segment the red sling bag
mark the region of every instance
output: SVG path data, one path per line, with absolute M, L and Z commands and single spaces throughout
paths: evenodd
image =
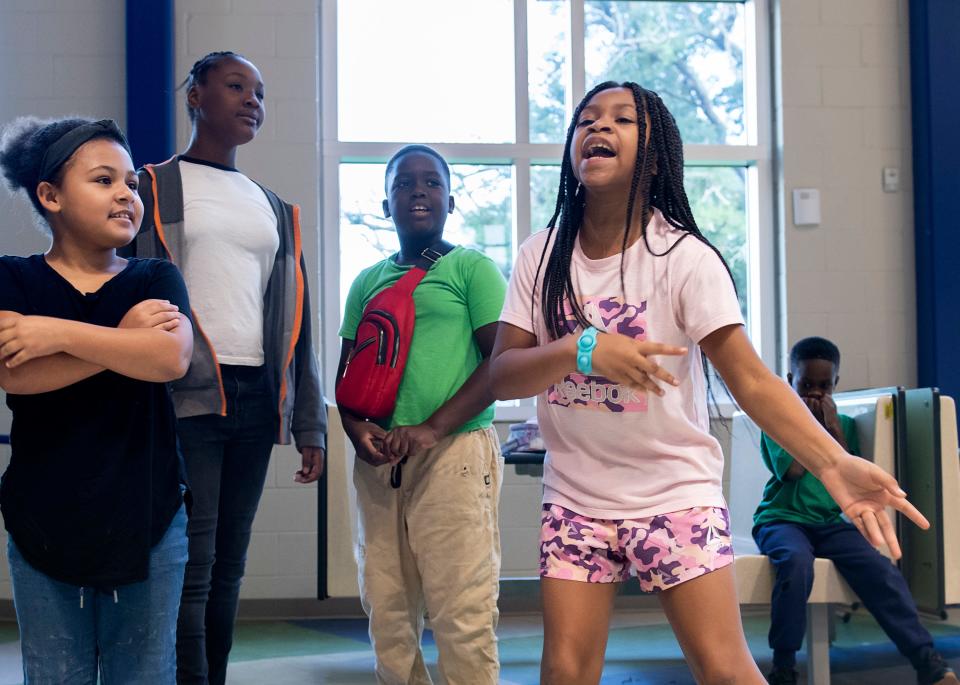
M 400 383 L 403 376 L 415 325 L 416 310 L 413 293 L 430 267 L 443 256 L 434 249 L 427 248 L 420 254 L 430 263 L 426 269 L 416 264 L 395 283 L 373 297 L 365 307 L 354 338 L 354 346 L 347 359 L 342 377 L 336 389 L 336 401 L 339 406 L 358 416 L 368 419 L 381 419 L 389 417 L 393 412 Z

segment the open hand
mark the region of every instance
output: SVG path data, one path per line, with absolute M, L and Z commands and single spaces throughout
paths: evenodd
M 180 323 L 179 307 L 166 300 L 156 299 L 149 299 L 142 301 L 130 308 L 119 323 L 117 328 L 159 328 L 166 331 L 174 330 Z
M 29 315 L 16 317 L 7 315 L 0 320 L 0 358 L 7 368 L 15 368 L 30 360 L 55 354 L 64 351 L 65 343 L 64 337 L 65 328 L 71 322 L 51 317 Z
M 619 333 L 602 333 L 597 335 L 597 344 L 592 353 L 592 365 L 595 372 L 613 381 L 641 391 L 649 391 L 661 396 L 665 393 L 656 379 L 675 386 L 680 383 L 675 377 L 654 361 L 652 357 L 660 355 L 680 356 L 687 353 L 687 348 L 646 341 L 639 341 Z
M 892 523 L 884 510 L 887 506 L 893 507 L 923 529 L 929 528 L 929 522 L 907 499 L 894 477 L 875 464 L 858 457 L 847 455 L 834 465 L 815 474 L 827 489 L 844 513 L 875 548 L 886 543 L 894 560 L 903 556 Z

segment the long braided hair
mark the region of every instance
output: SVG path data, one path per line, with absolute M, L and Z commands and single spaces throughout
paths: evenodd
M 223 58 L 233 58 L 248 61 L 243 55 L 230 51 L 214 51 L 202 57 L 194 63 L 185 79 L 177 88 L 177 90 L 185 89 L 188 94 L 192 87 L 198 84 L 202 85 L 206 83 L 206 77 L 208 72 L 220 62 Z M 187 112 L 191 122 L 195 121 L 196 115 L 195 110 L 186 102 Z
M 584 314 L 572 281 L 571 262 L 576 239 L 583 222 L 586 200 L 586 190 L 575 178 L 570 154 L 572 142 L 582 110 L 597 93 L 614 88 L 625 88 L 632 92 L 637 114 L 639 130 L 636 162 L 627 199 L 620 268 L 621 286 L 624 290 L 624 253 L 627 247 L 631 221 L 639 201 L 643 241 L 648 251 L 655 256 L 665 256 L 684 239 L 692 235 L 712 249 L 730 273 L 729 267 L 720 253 L 701 232 L 693 216 L 683 184 L 683 154 L 682 141 L 675 120 L 659 96 L 635 83 L 607 81 L 596 86 L 586 94 L 575 109 L 567 133 L 563 155 L 558 195 L 554 212 L 548 224 L 548 236 L 543 248 L 534 283 L 538 281 L 541 269 L 544 273 L 541 301 L 545 324 L 551 338 L 557 339 L 571 332 L 578 324 L 585 328 L 591 325 Z M 646 230 L 652 207 L 658 209 L 669 224 L 685 234 L 661 254 L 650 249 Z M 556 238 L 548 259 L 546 252 L 555 231 Z M 647 137 L 647 115 L 650 121 L 649 143 L 645 144 Z M 535 298 L 531 296 L 531 308 L 535 308 Z M 571 313 L 575 321 L 568 321 Z

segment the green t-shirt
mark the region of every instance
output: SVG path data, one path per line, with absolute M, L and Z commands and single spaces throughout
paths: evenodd
M 399 388 L 395 410 L 385 428 L 422 423 L 454 395 L 483 360 L 473 334 L 478 329 L 499 320 L 505 296 L 506 284 L 503 276 L 493 261 L 478 251 L 457 246 L 433 265 L 415 290 L 413 296 L 416 307 L 416 323 L 403 378 Z M 392 259 L 385 259 L 361 272 L 350 286 L 339 336 L 346 339 L 354 339 L 365 305 L 377 294 L 397 281 L 411 266 L 398 266 Z M 495 409 L 492 405 L 453 432 L 462 432 L 488 427 L 492 424 Z
M 798 480 L 785 480 L 785 476 L 794 458 L 767 435 L 762 434 L 761 455 L 765 465 L 773 474 L 764 489 L 762 500 L 754 516 L 755 525 L 772 522 L 785 521 L 815 525 L 833 523 L 841 519 L 841 510 L 821 482 L 807 471 Z M 859 454 L 859 445 L 854 418 L 840 414 L 839 419 L 848 450 L 852 454 Z

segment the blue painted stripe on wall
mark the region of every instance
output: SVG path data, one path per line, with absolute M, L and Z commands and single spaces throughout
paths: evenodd
M 920 386 L 936 386 L 952 397 L 960 397 L 960 269 L 956 263 L 960 254 L 960 223 L 957 218 L 960 199 L 960 53 L 956 39 L 960 34 L 960 3 L 955 0 L 910 0 L 911 99 L 913 128 L 914 204 L 916 261 L 918 382 Z
M 174 0 L 126 0 L 126 76 L 127 132 L 136 166 L 164 161 L 172 155 L 176 149 L 175 128 L 174 21 Z

